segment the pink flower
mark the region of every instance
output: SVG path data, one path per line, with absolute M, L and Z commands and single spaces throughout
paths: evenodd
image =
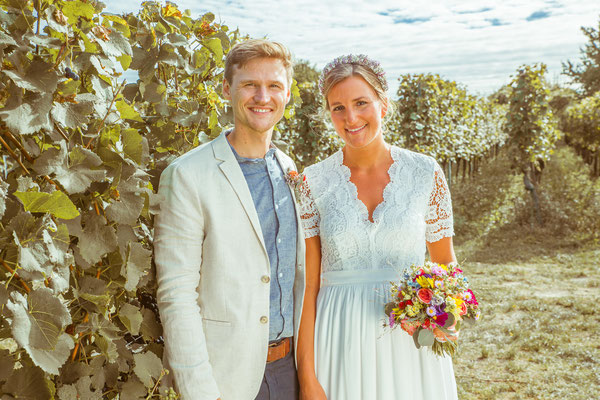
M 401 328 L 405 331 L 410 335 L 412 336 L 416 330 L 417 329 L 417 325 L 413 323 L 410 323 L 406 320 L 402 320 L 401 323 Z
M 433 317 L 436 323 L 440 326 L 444 326 L 448 318 L 448 314 L 446 312 L 435 317 Z
M 477 302 L 476 298 L 471 289 L 468 289 L 464 292 L 468 292 L 466 293 L 470 294 L 471 298 L 467 300 L 466 298 L 465 301 L 469 304 L 479 305 L 478 304 L 478 300 Z
M 430 304 L 431 300 L 433 296 L 433 292 L 429 289 L 425 289 L 423 288 L 418 290 L 417 295 L 420 301 L 421 301 L 426 304 Z

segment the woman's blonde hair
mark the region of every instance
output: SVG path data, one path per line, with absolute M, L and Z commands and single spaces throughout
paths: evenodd
M 232 83 L 235 67 L 241 68 L 250 61 L 257 58 L 271 58 L 281 60 L 286 72 L 288 83 L 291 85 L 293 74 L 293 64 L 291 52 L 283 44 L 264 39 L 250 39 L 236 44 L 229 52 L 226 57 L 224 75 L 227 82 Z
M 352 63 L 340 63 L 329 70 L 322 80 L 322 86 L 323 104 L 325 111 L 329 111 L 329 104 L 327 96 L 330 91 L 335 85 L 352 76 L 357 76 L 365 80 L 373 90 L 378 98 L 386 109 L 386 114 L 384 118 L 384 125 L 393 114 L 394 108 L 394 104 L 390 99 L 379 76 L 371 69 L 364 65 Z

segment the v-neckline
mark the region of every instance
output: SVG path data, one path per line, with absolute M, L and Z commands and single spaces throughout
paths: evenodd
M 382 193 L 382 200 L 376 205 L 371 214 L 369 214 L 369 210 L 367 206 L 358 196 L 358 189 L 355 183 L 351 181 L 351 171 L 349 167 L 344 164 L 344 155 L 342 149 L 339 150 L 340 154 L 340 159 L 339 164 L 345 172 L 345 176 L 347 184 L 355 203 L 358 203 L 357 208 L 362 220 L 369 224 L 369 226 L 377 225 L 380 219 L 379 215 L 381 214 L 385 203 L 386 203 L 386 196 L 394 180 L 394 170 L 397 163 L 394 150 L 394 146 L 390 146 L 389 152 L 392 162 L 387 170 L 389 180 L 385 186 Z

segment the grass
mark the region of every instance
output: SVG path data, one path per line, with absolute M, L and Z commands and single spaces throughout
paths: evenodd
M 600 245 L 596 242 L 583 242 L 526 230 L 517 232 L 501 232 L 486 239 L 457 245 L 457 253 L 481 305 L 482 317 L 478 323 L 461 331 L 460 349 L 453 359 L 460 400 L 509 399 L 585 399 L 598 398 L 600 391 L 600 314 L 597 309 L 600 302 Z

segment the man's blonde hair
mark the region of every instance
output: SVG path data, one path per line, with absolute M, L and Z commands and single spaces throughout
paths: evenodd
M 285 69 L 289 85 L 291 85 L 293 74 L 293 64 L 291 52 L 285 46 L 280 43 L 271 41 L 264 39 L 250 39 L 236 44 L 229 52 L 226 57 L 224 75 L 227 82 L 232 83 L 235 67 L 241 68 L 250 61 L 257 58 L 267 58 L 280 59 Z

